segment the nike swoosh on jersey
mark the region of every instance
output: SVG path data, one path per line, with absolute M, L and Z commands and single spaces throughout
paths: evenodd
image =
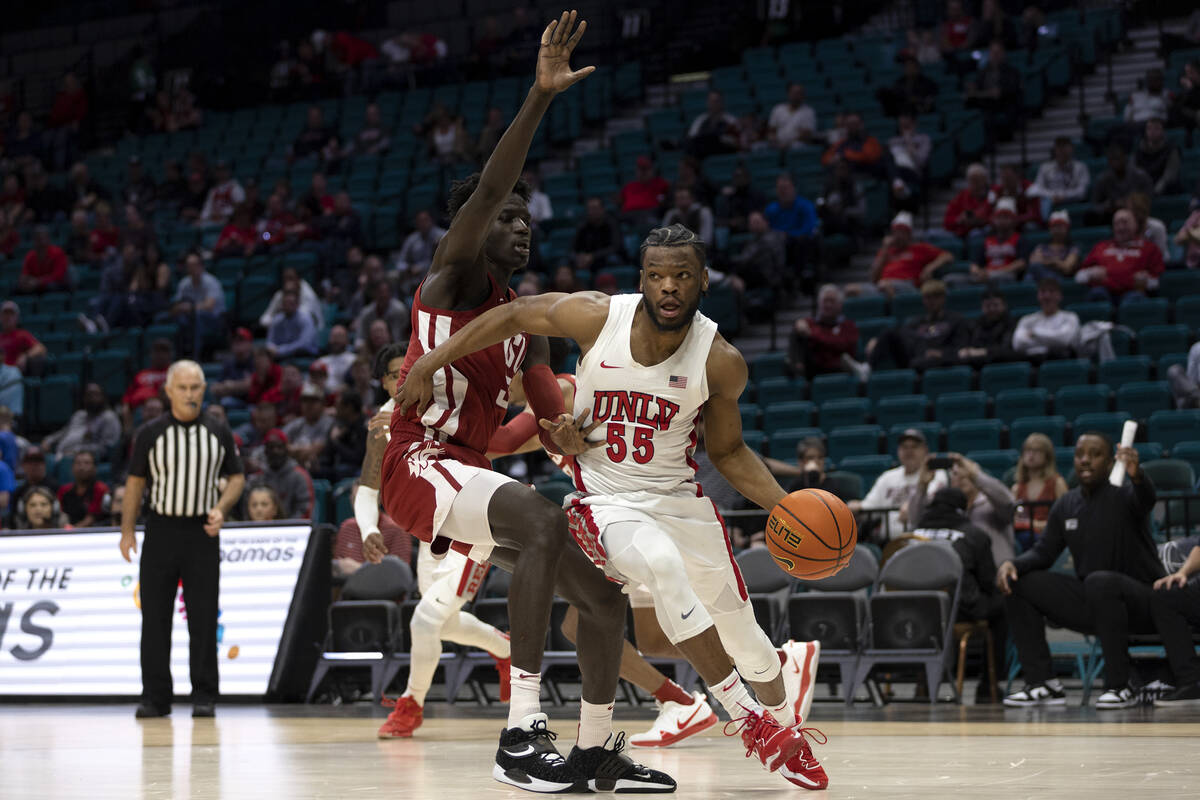
M 617 369 L 621 368 L 620 365 L 609 365 L 602 361 L 601 360 L 600 366 L 601 368 L 610 369 Z
M 678 728 L 680 731 L 684 730 L 691 721 L 699 714 L 702 709 L 698 708 L 693 711 L 693 712 L 688 718 L 682 721 L 677 722 Z

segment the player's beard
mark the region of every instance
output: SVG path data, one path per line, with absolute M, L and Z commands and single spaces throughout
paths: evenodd
M 676 318 L 669 320 L 662 319 L 659 315 L 657 306 L 649 300 L 648 296 L 643 293 L 643 307 L 656 329 L 662 332 L 671 332 L 680 330 L 690 325 L 699 308 L 702 297 L 702 293 L 696 296 L 691 303 L 683 306 L 682 313 Z

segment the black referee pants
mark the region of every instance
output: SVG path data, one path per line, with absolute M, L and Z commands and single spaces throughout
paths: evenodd
M 174 696 L 170 660 L 173 615 L 177 588 L 182 580 L 190 647 L 190 674 L 193 703 L 214 703 L 218 693 L 217 636 L 219 569 L 219 538 L 207 536 L 203 528 L 204 518 L 185 518 L 150 515 L 147 520 L 139 567 L 140 597 L 142 615 L 141 658 L 144 702 L 163 709 L 169 708 Z
M 1105 688 L 1115 688 L 1128 686 L 1131 668 L 1128 646 L 1129 633 L 1150 634 L 1156 632 L 1151 608 L 1152 587 L 1117 571 L 1096 571 L 1082 580 L 1075 576 L 1040 569 L 1021 576 L 1013 585 L 1013 593 L 1004 600 L 1011 633 L 1021 661 L 1026 681 L 1034 685 L 1044 683 L 1053 676 L 1051 657 L 1045 633 L 1045 622 L 1098 637 L 1105 660 Z

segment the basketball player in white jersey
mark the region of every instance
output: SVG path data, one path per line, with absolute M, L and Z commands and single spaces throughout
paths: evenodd
M 424 701 L 439 663 L 444 640 L 485 650 L 495 659 L 500 680 L 500 700 L 509 701 L 509 667 L 510 645 L 508 636 L 462 609 L 463 605 L 473 599 L 487 574 L 489 564 L 474 561 L 451 548 L 440 560 L 433 555 L 430 544 L 421 541 L 418 555 L 417 577 L 421 597 L 410 622 L 411 643 L 409 676 L 405 692 L 395 701 L 393 710 L 378 731 L 379 738 L 409 738 L 422 723 Z M 359 491 L 354 497 L 354 514 L 364 540 L 364 549 L 373 556 L 385 551 L 379 528 L 379 504 L 373 493 Z M 382 457 L 389 434 L 386 426 L 373 421 L 360 483 L 368 489 L 378 489 Z M 394 394 L 405 358 L 406 348 L 400 344 L 389 344 L 381 350 L 376 358 L 375 373 L 388 395 Z M 394 401 L 389 399 L 380 410 L 378 417 L 389 422 Z
M 485 312 L 414 363 L 396 397 L 398 411 L 426 407 L 432 396 L 432 375 L 453 360 L 522 332 L 571 338 L 581 347 L 573 416 L 592 447 L 576 456 L 576 491 L 568 508 L 572 534 L 586 554 L 611 577 L 630 586 L 645 585 L 654 597 L 656 617 L 670 640 L 689 660 L 733 719 L 738 720 L 747 752 L 800 788 L 822 789 L 829 781 L 804 737 L 825 738 L 817 731 L 801 727 L 787 698 L 777 652 L 756 621 L 719 514 L 694 479 L 693 454 L 700 415 L 704 415 L 708 457 L 739 493 L 764 509 L 771 509 L 787 494 L 742 439 L 738 402 L 749 373 L 742 355 L 716 332 L 716 324 L 697 312 L 708 281 L 705 243 L 683 225 L 654 229 L 641 245 L 641 294 L 609 296 L 595 291 L 522 297 Z M 754 686 L 758 700 L 751 697 L 742 677 Z
M 645 656 L 678 659 L 686 658 L 666 637 L 655 616 L 653 597 L 644 586 L 628 592 L 637 647 L 625 641 L 620 676 L 655 698 L 659 713 L 648 731 L 629 737 L 630 744 L 639 747 L 670 747 L 707 729 L 718 721 L 702 691 L 688 692 L 647 661 Z M 814 693 L 820 653 L 820 641 L 800 642 L 789 640 L 778 649 L 787 694 L 799 720 L 807 720 Z M 523 411 L 500 428 L 489 443 L 488 458 L 531 452 L 542 449 L 536 416 L 525 400 L 519 381 L 514 380 L 510 395 L 510 406 L 524 406 Z M 564 408 L 574 408 L 576 381 L 573 374 L 559 374 L 556 379 L 563 394 Z M 574 480 L 575 458 L 545 451 L 551 461 Z M 570 641 L 575 642 L 577 613 L 570 607 L 561 624 L 561 631 Z

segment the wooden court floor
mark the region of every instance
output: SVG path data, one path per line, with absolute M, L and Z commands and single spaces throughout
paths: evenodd
M 177 705 L 172 719 L 136 721 L 128 705 L 5 705 L 0 705 L 0 799 L 13 800 L 56 798 L 120 799 L 232 798 L 381 798 L 411 800 L 456 800 L 479 797 L 530 798 L 491 780 L 490 771 L 502 710 L 432 704 L 425 724 L 413 740 L 377 740 L 374 733 L 386 710 L 355 706 L 221 706 L 216 719 L 192 721 L 188 705 Z M 952 798 L 1020 800 L 1024 798 L 1200 798 L 1200 713 L 1141 709 L 1100 717 L 1088 708 L 1036 712 L 964 707 L 911 705 L 849 710 L 818 704 L 812 719 L 830 738 L 817 752 L 832 779 L 825 798 Z M 667 771 L 678 780 L 680 798 L 782 798 L 804 793 L 744 759 L 744 750 L 716 728 L 674 749 L 636 753 L 645 764 Z M 567 752 L 576 727 L 570 706 L 548 710 L 563 735 L 559 748 Z M 652 714 L 648 709 L 620 710 L 617 727 L 638 733 Z

